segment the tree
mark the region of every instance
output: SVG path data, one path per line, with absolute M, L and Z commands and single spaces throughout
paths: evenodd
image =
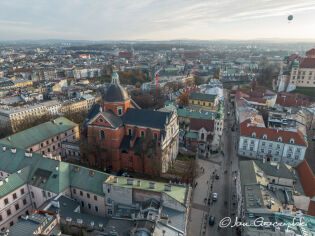
M 184 94 L 180 95 L 178 99 L 179 99 L 179 104 L 183 106 L 186 105 L 188 105 L 189 101 L 189 97 L 188 93 L 182 93 Z

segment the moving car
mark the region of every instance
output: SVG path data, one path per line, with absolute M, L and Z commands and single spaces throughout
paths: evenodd
M 215 201 L 217 200 L 218 194 L 217 193 L 213 193 L 212 196 L 212 200 Z
M 215 216 L 210 216 L 209 221 L 209 225 L 214 225 L 215 221 Z

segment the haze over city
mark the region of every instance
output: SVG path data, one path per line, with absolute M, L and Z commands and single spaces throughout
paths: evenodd
M 164 1 L 150 0 L 146 1 L 140 0 L 129 1 L 125 0 L 110 1 L 96 0 L 92 1 L 76 0 L 63 0 L 49 1 L 35 0 L 25 1 L 19 0 L 15 1 L 1 0 L 0 5 L 1 12 L 0 19 L 0 40 L 49 39 L 110 40 L 152 40 L 193 39 L 208 40 L 219 39 L 241 40 L 256 39 L 288 39 L 293 40 L 297 39 L 308 40 L 315 38 L 315 22 L 313 18 L 315 10 L 315 0 L 300 1 L 296 0 L 290 1 L 279 0 L 275 1 L 265 0 L 223 0 L 219 1 L 209 0 L 178 0 Z M 291 14 L 295 17 L 289 24 L 287 17 Z

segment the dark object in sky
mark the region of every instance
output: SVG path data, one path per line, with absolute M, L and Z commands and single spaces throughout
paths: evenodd
M 289 15 L 288 18 L 289 21 L 292 21 L 293 19 L 293 15 Z

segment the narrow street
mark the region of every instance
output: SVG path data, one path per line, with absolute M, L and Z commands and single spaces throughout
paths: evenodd
M 229 228 L 222 228 L 218 227 L 220 220 L 226 217 L 231 217 L 233 222 L 234 220 L 237 209 L 237 197 L 235 179 L 239 173 L 238 169 L 238 159 L 236 149 L 237 131 L 232 131 L 231 129 L 235 121 L 234 112 L 228 100 L 227 94 L 225 94 L 225 114 L 224 135 L 223 133 L 221 148 L 223 152 L 207 159 L 197 159 L 198 165 L 198 176 L 196 179 L 197 185 L 194 190 L 191 207 L 191 213 L 188 226 L 188 236 L 203 235 L 228 235 L 226 236 L 236 235 L 236 231 Z M 214 225 L 209 226 L 209 216 L 215 216 L 215 221 Z M 218 197 L 217 201 L 212 201 L 212 193 L 217 193 Z M 218 175 L 218 180 L 214 177 Z M 229 111 L 231 115 L 227 115 Z

